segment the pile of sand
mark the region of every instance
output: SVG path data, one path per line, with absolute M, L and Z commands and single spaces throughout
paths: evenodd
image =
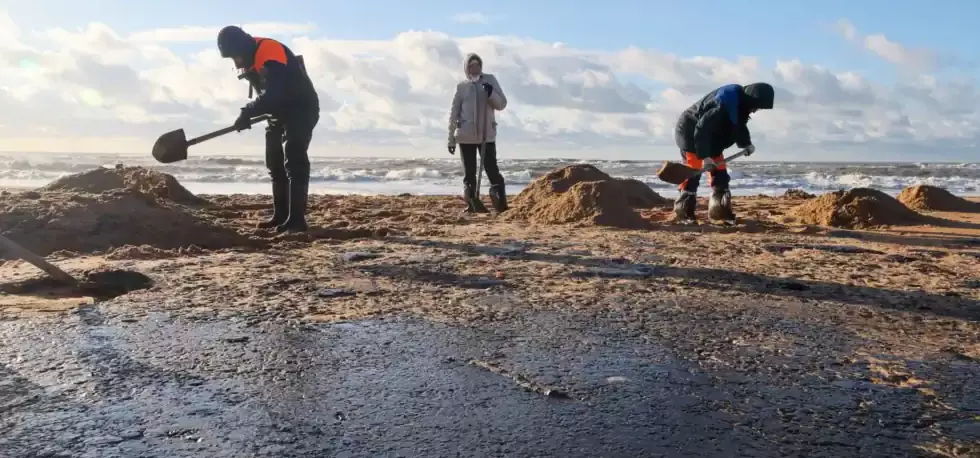
M 96 194 L 123 189 L 131 189 L 159 199 L 164 199 L 187 205 L 201 205 L 209 203 L 204 199 L 196 196 L 184 187 L 171 175 L 151 170 L 141 167 L 126 167 L 121 164 L 113 168 L 99 168 L 84 172 L 63 177 L 39 189 L 40 192 L 53 191 L 67 191 L 92 193 Z
M 789 189 L 785 191 L 782 197 L 786 199 L 799 200 L 805 200 L 815 198 L 816 196 L 812 194 L 806 192 L 800 189 Z
M 195 210 L 126 187 L 97 194 L 44 191 L 34 191 L 0 196 L 0 227 L 4 230 L 3 234 L 41 256 L 62 250 L 80 253 L 95 253 L 129 245 L 146 245 L 162 250 L 174 250 L 192 245 L 207 249 L 216 249 L 247 246 L 262 247 L 266 242 L 240 234 L 232 229 L 216 225 Z
M 535 180 L 514 199 L 510 209 L 506 214 L 508 219 L 524 219 L 543 224 L 583 223 L 632 229 L 649 228 L 649 222 L 642 218 L 635 209 L 648 209 L 652 207 L 669 205 L 671 203 L 638 180 L 614 179 L 590 164 L 568 166 L 555 170 Z
M 970 212 L 980 212 L 980 203 L 970 201 L 957 196 L 942 188 L 926 185 L 917 185 L 903 189 L 899 195 L 898 200 L 908 207 L 916 210 L 927 211 Z
M 926 222 L 927 218 L 910 209 L 894 198 L 880 191 L 866 188 L 857 188 L 846 191 L 839 191 L 822 195 L 806 202 L 790 210 L 789 214 L 797 219 L 800 223 L 844 228 L 867 229 L 884 226 L 920 224 Z

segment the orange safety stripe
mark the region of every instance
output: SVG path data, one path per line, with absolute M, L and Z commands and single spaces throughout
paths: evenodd
M 261 70 L 268 61 L 279 62 L 285 65 L 287 64 L 287 54 L 284 46 L 275 40 L 266 38 L 255 37 L 257 45 L 257 50 L 255 55 L 253 68 L 257 71 Z
M 696 169 L 701 169 L 704 165 L 704 161 L 697 157 L 696 153 L 692 152 L 684 152 L 684 165 Z M 713 157 L 712 158 L 717 170 L 727 170 L 727 165 L 722 154 Z M 687 183 L 687 179 L 680 185 L 680 189 L 683 190 Z M 712 180 L 711 174 L 709 174 L 709 187 Z

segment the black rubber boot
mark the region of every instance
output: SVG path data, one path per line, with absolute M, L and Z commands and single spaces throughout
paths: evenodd
M 714 189 L 709 201 L 708 211 L 709 217 L 713 220 L 721 221 L 729 223 L 735 223 L 736 217 L 733 211 L 730 191 L 727 189 Z
M 489 213 L 489 210 L 485 206 L 476 193 L 475 187 L 467 185 L 464 189 L 464 198 L 467 203 L 466 213 Z
M 696 198 L 696 194 L 688 191 L 682 191 L 680 196 L 675 200 L 674 204 L 675 220 L 682 222 L 696 222 L 696 217 L 695 212 L 697 203 Z
M 497 213 L 503 213 L 508 209 L 506 192 L 504 184 L 497 185 L 492 185 L 489 189 L 489 193 L 492 204 Z
M 306 215 L 308 199 L 309 180 L 308 175 L 303 177 L 292 177 L 289 182 L 289 212 L 288 217 L 285 222 L 276 227 L 276 232 L 303 232 L 308 230 L 306 219 Z
M 272 181 L 273 209 L 273 214 L 270 219 L 258 223 L 257 227 L 261 229 L 271 229 L 285 222 L 288 217 L 289 211 L 289 185 L 288 180 Z

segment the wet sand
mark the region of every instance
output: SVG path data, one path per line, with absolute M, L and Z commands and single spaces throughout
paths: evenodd
M 54 456 L 493 456 L 980 456 L 980 391 L 980 213 L 930 213 L 932 223 L 857 231 L 795 224 L 788 214 L 799 198 L 737 198 L 738 227 L 675 225 L 666 209 L 641 211 L 651 230 L 625 230 L 583 225 L 541 225 L 486 215 L 463 215 L 458 197 L 311 197 L 310 234 L 280 236 L 251 228 L 269 206 L 268 196 L 202 196 L 213 204 L 192 209 L 197 218 L 244 236 L 241 247 L 116 246 L 97 252 L 52 252 L 47 258 L 78 276 L 91 269 L 139 271 L 152 279 L 154 286 L 109 299 L 74 297 L 33 283 L 40 273 L 18 260 L 0 263 L 5 292 L 0 301 L 0 448 L 21 456 L 48 451 Z

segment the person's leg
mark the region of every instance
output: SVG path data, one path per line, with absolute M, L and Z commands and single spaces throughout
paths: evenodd
M 463 180 L 464 188 L 469 189 L 475 187 L 476 180 L 477 160 L 477 151 L 479 145 L 473 144 L 459 144 L 459 152 L 464 170 L 464 176 Z
M 508 209 L 504 179 L 499 170 L 497 159 L 497 152 L 495 142 L 487 142 L 483 154 L 484 168 L 491 185 L 489 189 L 489 193 L 492 205 L 498 213 L 502 213 Z
M 312 133 L 319 119 L 319 114 L 311 114 L 309 116 L 291 121 L 286 127 L 286 138 L 284 150 L 286 173 L 289 179 L 289 213 L 285 222 L 276 227 L 278 232 L 291 231 L 307 231 L 306 215 L 310 175 L 310 163 L 308 153 L 308 149 L 312 139 Z
M 497 161 L 497 151 L 495 142 L 487 142 L 485 145 L 485 151 L 483 151 L 484 171 L 485 169 L 489 182 L 493 185 L 504 185 L 504 179 L 499 169 Z
M 488 211 L 479 199 L 476 190 L 478 152 L 479 144 L 459 144 L 459 153 L 463 162 L 464 172 L 464 199 L 467 203 L 467 212 L 473 212 L 486 213 Z
M 258 223 L 257 228 L 267 229 L 276 227 L 287 219 L 289 198 L 288 193 L 288 177 L 286 173 L 283 143 L 284 130 L 281 125 L 271 124 L 266 128 L 265 139 L 265 162 L 272 181 L 273 209 L 273 216 L 268 220 Z
M 675 215 L 678 220 L 685 221 L 692 221 L 696 219 L 695 213 L 697 192 L 700 184 L 700 174 L 683 181 L 679 188 L 680 194 L 674 204 Z M 682 160 L 684 165 L 692 168 L 699 169 L 703 166 L 703 161 L 697 157 L 695 153 L 691 152 L 681 151 Z
M 735 221 L 735 216 L 732 208 L 731 197 L 729 188 L 730 180 L 730 175 L 723 155 L 718 155 L 711 158 L 714 164 L 714 168 L 709 172 L 709 183 L 712 189 L 712 194 L 709 200 L 709 217 L 714 220 L 731 221 Z

